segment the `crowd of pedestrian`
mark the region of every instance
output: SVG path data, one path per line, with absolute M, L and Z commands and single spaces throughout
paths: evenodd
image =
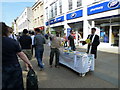
M 28 71 L 29 71 L 30 68 L 33 68 L 31 63 L 30 62 L 31 59 L 35 57 L 37 61 L 39 69 L 42 71 L 44 68 L 43 58 L 44 50 L 44 44 L 49 44 L 51 52 L 50 50 L 50 53 L 49 64 L 52 69 L 53 65 L 53 61 L 55 55 L 55 67 L 58 68 L 59 68 L 59 57 L 60 53 L 59 49 L 62 45 L 65 47 L 69 47 L 72 49 L 70 50 L 76 51 L 75 42 L 75 36 L 73 30 L 70 31 L 70 35 L 67 36 L 65 33 L 62 40 L 60 36 L 59 38 L 59 33 L 55 32 L 57 33 L 54 35 L 53 35 L 48 32 L 47 34 L 43 35 L 40 29 L 38 28 L 31 32 L 26 29 L 24 29 L 21 36 L 14 35 L 13 33 L 13 29 L 2 22 L 0 22 L 0 24 L 2 31 L 2 58 L 2 82 L 3 82 L 2 86 L 3 90 L 5 90 L 8 88 L 18 88 L 18 90 L 23 90 L 23 83 L 22 74 L 22 70 L 19 63 L 18 56 L 25 62 L 25 66 L 26 66 L 25 70 Z M 95 56 L 95 60 L 97 57 L 97 47 L 100 43 L 99 38 L 99 36 L 95 34 L 96 29 L 94 28 L 91 29 L 91 34 L 86 38 L 92 41 L 88 43 L 85 41 L 81 41 L 80 43 L 84 44 L 82 45 L 88 44 L 88 46 L 87 53 L 96 55 Z M 80 36 L 79 37 L 80 39 Z

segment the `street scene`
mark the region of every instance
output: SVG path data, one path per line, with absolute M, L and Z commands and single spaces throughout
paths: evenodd
M 60 65 L 60 68 L 54 68 L 56 67 L 50 68 L 49 65 L 49 57 L 50 51 L 49 53 L 50 47 L 49 49 L 47 45 L 45 45 L 46 50 L 45 50 L 44 54 L 43 61 L 45 65 L 45 67 L 44 71 L 39 71 L 39 67 L 37 66 L 37 62 L 35 58 L 32 59 L 31 62 L 32 63 L 34 68 L 37 73 L 39 80 L 39 87 L 42 88 L 117 88 L 118 86 L 118 54 L 106 52 L 100 51 L 98 51 L 98 60 L 96 60 L 95 71 L 93 72 L 88 72 L 86 76 L 84 77 L 80 77 L 79 74 L 63 65 Z M 23 71 L 25 85 L 26 85 L 26 77 L 27 73 L 26 71 Z M 80 48 L 79 49 L 79 50 L 84 52 L 85 50 L 86 49 Z M 21 62 L 22 67 L 23 65 L 23 70 L 24 70 L 24 65 L 22 61 Z M 105 57 L 107 58 L 104 58 Z
M 2 30 L 2 90 L 12 89 L 19 90 L 25 90 L 23 89 L 32 90 L 37 90 L 40 88 L 119 88 L 118 69 L 119 62 L 118 58 L 120 45 L 120 0 L 89 0 L 91 1 L 85 0 L 35 0 L 26 2 L 26 1 L 20 2 L 22 1 L 4 1 L 4 0 L 0 2 L 2 14 L 2 18 L 0 18 L 0 27 Z

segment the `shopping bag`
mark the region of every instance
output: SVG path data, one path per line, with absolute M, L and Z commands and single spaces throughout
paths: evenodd
M 26 89 L 29 90 L 38 90 L 38 81 L 37 76 L 34 70 L 32 69 L 30 69 L 27 75 L 26 85 Z

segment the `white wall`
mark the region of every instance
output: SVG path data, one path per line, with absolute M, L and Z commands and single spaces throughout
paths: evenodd
M 18 18 L 17 20 L 17 24 L 18 32 L 22 32 L 23 30 L 24 29 L 33 30 L 32 23 L 32 9 L 29 7 L 25 8 L 25 9 L 22 13 Z

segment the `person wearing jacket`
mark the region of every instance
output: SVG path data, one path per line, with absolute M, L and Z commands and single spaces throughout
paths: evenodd
M 55 67 L 58 68 L 59 68 L 59 56 L 60 54 L 59 49 L 61 46 L 61 38 L 60 38 L 58 33 L 56 33 L 56 36 L 50 36 L 51 38 L 51 46 L 50 47 L 51 49 L 49 63 L 51 68 L 52 67 L 54 55 L 55 55 L 55 59 L 56 57 L 55 62 Z
M 35 51 L 35 56 L 38 62 L 38 67 L 39 65 L 41 72 L 44 68 L 44 66 L 42 60 L 43 62 L 42 58 L 43 60 L 44 47 L 44 45 L 46 42 L 45 38 L 42 34 L 42 33 L 39 28 L 36 28 L 35 31 L 36 34 L 34 39 Z
M 100 41 L 99 36 L 95 34 L 96 30 L 96 28 L 91 28 L 91 34 L 88 35 L 87 39 L 89 39 L 91 41 L 87 43 L 88 42 L 82 41 L 82 43 L 83 45 L 88 44 L 87 51 L 87 53 L 91 54 L 95 54 L 94 55 L 95 60 L 97 57 L 97 48 L 100 43 Z

